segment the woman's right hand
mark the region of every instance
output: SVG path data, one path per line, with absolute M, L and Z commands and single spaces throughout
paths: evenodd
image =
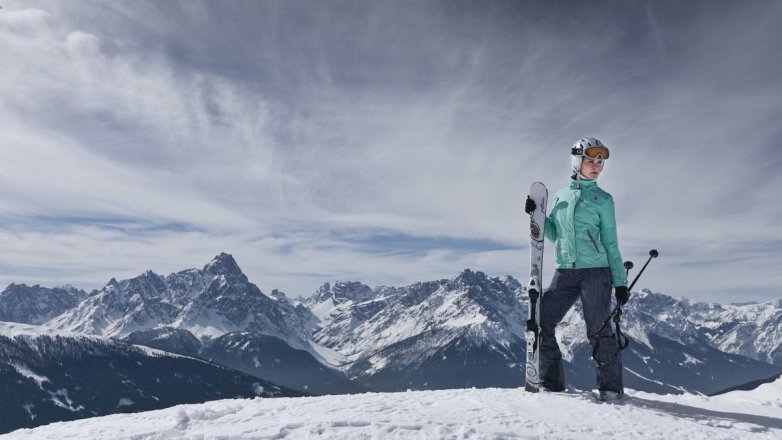
M 528 196 L 530 195 L 528 195 L 526 200 L 525 207 L 525 211 L 527 214 L 531 214 L 536 208 L 537 207 L 535 201 Z

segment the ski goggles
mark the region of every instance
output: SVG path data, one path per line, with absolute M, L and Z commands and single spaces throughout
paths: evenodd
M 595 146 L 591 147 L 584 148 L 580 147 L 574 147 L 571 152 L 572 155 L 585 156 L 594 159 L 602 159 L 604 160 L 609 158 L 609 151 L 607 147 L 603 146 Z

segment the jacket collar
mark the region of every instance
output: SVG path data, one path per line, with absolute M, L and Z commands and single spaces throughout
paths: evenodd
M 597 187 L 597 180 L 579 180 L 574 177 L 571 177 L 571 181 L 570 188 L 573 189 L 586 189 L 590 188 Z

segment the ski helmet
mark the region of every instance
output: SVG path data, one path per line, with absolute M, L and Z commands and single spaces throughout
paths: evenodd
M 591 158 L 597 158 L 605 160 L 609 158 L 609 150 L 601 141 L 595 138 L 589 138 L 585 137 L 578 140 L 571 148 L 571 167 L 574 175 L 580 174 L 582 162 L 584 156 Z

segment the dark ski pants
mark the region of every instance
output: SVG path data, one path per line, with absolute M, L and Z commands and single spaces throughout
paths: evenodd
M 548 290 L 543 296 L 540 309 L 541 313 L 540 321 L 541 329 L 540 361 L 539 368 L 544 387 L 551 391 L 561 391 L 565 389 L 565 381 L 562 363 L 562 355 L 555 336 L 555 328 L 579 297 L 581 298 L 589 342 L 594 347 L 597 331 L 611 312 L 612 282 L 610 267 L 582 269 L 557 269 Z M 621 353 L 617 353 L 616 341 L 610 324 L 604 331 L 600 341 L 598 356 L 603 365 L 597 367 L 597 389 L 623 393 Z

